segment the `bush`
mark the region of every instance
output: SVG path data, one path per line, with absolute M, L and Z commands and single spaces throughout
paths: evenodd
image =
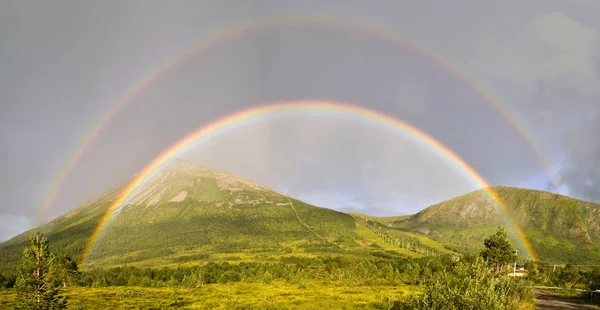
M 466 262 L 462 261 L 444 271 L 438 273 L 424 283 L 424 293 L 420 297 L 411 299 L 404 305 L 404 309 L 483 309 L 498 310 L 521 309 L 534 309 L 533 295 L 529 283 L 521 279 L 494 276 L 485 262 L 480 258 L 472 262 Z
M 588 288 L 592 290 L 600 290 L 600 268 L 596 266 L 593 270 L 589 272 L 587 276 L 588 280 Z
M 9 286 L 9 279 L 3 275 L 1 273 L 0 276 L 0 288 L 8 288 Z

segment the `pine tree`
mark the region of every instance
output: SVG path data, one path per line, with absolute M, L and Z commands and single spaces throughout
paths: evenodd
M 507 238 L 507 233 L 505 229 L 501 227 L 499 227 L 495 234 L 490 236 L 484 240 L 485 249 L 481 253 L 481 255 L 488 264 L 489 266 L 494 268 L 495 272 L 498 273 L 502 271 L 502 267 L 515 260 L 516 258 L 515 252 Z
M 31 245 L 25 248 L 23 255 L 23 259 L 18 269 L 18 275 L 15 287 L 17 291 L 17 309 L 66 309 L 67 299 L 60 295 L 59 288 L 60 283 L 53 281 L 50 276 L 50 271 L 53 265 L 53 257 L 49 250 L 49 244 L 47 238 L 43 235 L 36 231 L 30 238 Z
M 63 287 L 65 287 L 68 285 L 74 285 L 78 283 L 80 275 L 77 264 L 70 256 L 61 253 L 53 256 L 53 265 L 51 269 L 51 275 L 52 279 L 60 282 Z

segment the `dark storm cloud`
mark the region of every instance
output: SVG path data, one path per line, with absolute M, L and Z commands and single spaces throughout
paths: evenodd
M 568 157 L 567 161 L 563 169 L 563 176 L 573 194 L 582 197 L 596 201 L 600 201 L 600 142 L 600 113 L 596 112 L 594 116 L 581 121 L 580 125 L 574 130 L 567 134 L 566 145 Z
M 588 19 L 586 14 L 571 12 L 567 14 L 559 12 L 549 12 L 540 14 L 522 24 L 496 32 L 494 36 L 490 36 L 480 41 L 478 48 L 483 48 L 474 59 L 474 65 L 494 79 L 503 80 L 505 86 L 512 94 L 514 108 L 529 122 L 537 125 L 530 126 L 543 146 L 547 157 L 554 156 L 554 163 L 564 182 L 562 186 L 567 188 L 570 194 L 580 198 L 599 200 L 597 160 L 600 135 L 597 116 L 600 100 L 600 22 Z M 478 63 L 478 56 L 487 59 Z M 551 184 L 549 188 L 556 189 L 557 184 Z M 600 7 L 596 6 L 595 11 L 600 13 Z

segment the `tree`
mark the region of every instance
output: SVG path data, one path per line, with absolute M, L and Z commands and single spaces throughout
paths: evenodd
M 558 272 L 555 280 L 555 284 L 559 286 L 563 286 L 570 289 L 580 281 L 582 277 L 578 270 L 574 267 L 568 264 Z
M 66 309 L 67 299 L 59 294 L 59 283 L 51 280 L 50 271 L 53 266 L 54 260 L 53 256 L 49 251 L 49 244 L 47 238 L 43 235 L 36 231 L 30 238 L 31 246 L 24 248 L 23 257 L 18 269 L 18 275 L 15 287 L 17 291 L 17 309 Z
M 490 267 L 494 268 L 495 273 L 498 273 L 502 271 L 502 267 L 516 260 L 516 255 L 514 250 L 508 240 L 506 230 L 500 226 L 495 233 L 484 240 L 485 249 L 480 254 L 488 264 Z
M 589 281 L 588 288 L 592 290 L 600 290 L 600 267 L 595 267 L 588 275 Z
M 544 279 L 543 278 L 543 274 L 540 273 L 532 260 L 527 260 L 524 265 L 525 270 L 527 270 L 527 278 L 535 283 L 543 283 Z
M 79 281 L 80 273 L 78 269 L 77 263 L 69 256 L 62 253 L 55 256 L 54 261 L 53 268 L 51 269 L 52 279 L 59 282 L 64 288 L 68 285 L 76 285 Z

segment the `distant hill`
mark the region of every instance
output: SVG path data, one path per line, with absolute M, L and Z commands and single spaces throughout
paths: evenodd
M 507 216 L 524 231 L 539 259 L 551 263 L 596 264 L 600 263 L 600 204 L 593 203 L 543 191 L 504 187 L 492 187 L 507 209 Z M 482 241 L 500 225 L 512 231 L 511 227 L 507 225 L 504 214 L 500 213 L 482 189 L 432 206 L 414 215 L 398 220 L 392 221 L 392 226 L 420 233 L 440 242 L 450 249 L 461 252 L 477 251 L 482 248 Z M 513 235 L 513 240 L 516 246 L 516 239 Z
M 446 252 L 441 245 L 432 240 L 428 240 L 430 247 L 424 246 L 418 238 L 412 238 L 410 250 L 376 234 L 374 226 L 363 223 L 362 219 L 340 212 L 310 205 L 283 195 L 250 180 L 228 173 L 210 169 L 182 160 L 172 160 L 151 176 L 135 191 L 109 225 L 90 254 L 88 267 L 100 266 L 104 267 L 131 264 L 146 266 L 166 266 L 212 260 L 225 260 L 229 261 L 276 260 L 289 255 L 341 254 L 348 255 L 392 255 L 417 257 L 434 253 L 439 249 Z M 76 258 L 81 257 L 84 248 L 103 215 L 128 185 L 124 184 L 108 191 L 48 223 L 39 229 L 49 237 L 52 246 Z M 31 230 L 0 244 L 0 267 L 12 268 L 20 257 L 24 245 Z

